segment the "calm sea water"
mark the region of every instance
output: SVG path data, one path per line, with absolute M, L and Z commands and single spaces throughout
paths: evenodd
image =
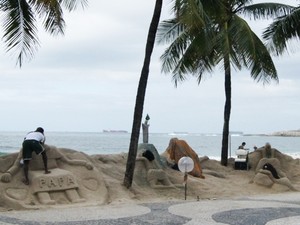
M 125 152 L 128 152 L 130 139 L 130 133 L 110 133 L 76 132 L 46 132 L 46 143 L 58 147 L 68 148 L 84 152 L 89 155 L 98 154 L 113 154 Z M 222 135 L 207 134 L 176 134 L 178 135 L 163 133 L 151 133 L 149 136 L 149 143 L 154 144 L 159 153 L 164 152 L 168 146 L 170 139 L 174 137 L 185 140 L 198 154 L 200 156 L 208 156 L 211 158 L 219 159 L 221 154 L 221 145 Z M 253 146 L 262 147 L 267 141 L 275 148 L 284 153 L 292 156 L 295 158 L 300 158 L 300 137 L 288 137 L 262 136 L 257 135 L 257 136 L 230 136 L 229 156 L 234 156 L 237 148 L 242 142 L 246 142 L 249 149 L 253 151 Z M 26 132 L 0 132 L 0 152 L 9 153 L 18 152 L 20 148 Z M 140 142 L 142 142 L 142 135 L 140 135 Z

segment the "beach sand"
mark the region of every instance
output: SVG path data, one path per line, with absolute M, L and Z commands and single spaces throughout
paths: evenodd
M 1 212 L 34 209 L 63 209 L 89 207 L 99 207 L 104 210 L 107 206 L 113 214 L 119 215 L 129 213 L 120 211 L 118 205 L 131 205 L 138 208 L 131 213 L 146 214 L 150 209 L 136 205 L 146 204 L 179 202 L 184 201 L 202 201 L 261 196 L 267 196 L 271 194 L 278 194 L 297 193 L 300 188 L 300 170 L 299 159 L 294 159 L 272 148 L 272 157 L 265 159 L 264 156 L 266 148 L 262 148 L 249 154 L 248 158 L 250 170 L 234 170 L 234 159 L 229 159 L 227 167 L 222 166 L 219 161 L 210 159 L 205 156 L 199 156 L 204 179 L 188 175 L 185 190 L 184 174 L 165 165 L 163 160 L 157 163 L 150 169 L 147 160 L 139 156 L 136 162 L 136 168 L 132 186 L 129 190 L 123 186 L 123 182 L 127 159 L 127 153 L 108 155 L 103 154 L 90 156 L 76 150 L 58 148 L 51 146 L 46 146 L 51 174 L 43 175 L 41 157 L 36 155 L 30 163 L 30 185 L 28 186 L 22 183 L 23 173 L 20 163 L 20 154 L 16 153 L 0 157 L 0 175 L 1 179 L 0 194 L 0 208 Z M 275 179 L 270 172 L 257 168 L 262 159 L 273 164 L 281 178 Z M 11 175 L 8 180 L 7 173 Z M 111 208 L 117 207 L 115 211 Z

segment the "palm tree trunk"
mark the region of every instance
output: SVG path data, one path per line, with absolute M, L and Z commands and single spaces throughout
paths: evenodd
M 154 11 L 148 34 L 143 67 L 142 69 L 138 87 L 135 106 L 133 122 L 130 142 L 128 155 L 126 167 L 125 175 L 123 183 L 126 188 L 131 188 L 134 173 L 138 144 L 139 137 L 142 118 L 144 102 L 147 84 L 148 79 L 150 62 L 152 53 L 154 46 L 156 34 L 160 18 L 162 6 L 162 0 L 156 0 L 155 8 Z
M 225 166 L 227 166 L 228 156 L 228 145 L 229 129 L 229 125 L 231 109 L 231 72 L 229 56 L 228 54 L 224 57 L 225 77 L 225 99 L 224 116 L 224 120 L 222 142 L 221 160 L 221 164 Z

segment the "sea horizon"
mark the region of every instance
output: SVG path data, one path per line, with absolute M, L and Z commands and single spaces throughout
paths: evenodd
M 89 155 L 100 154 L 110 154 L 127 153 L 129 149 L 131 133 L 114 133 L 92 132 L 80 132 L 76 131 L 62 132 L 63 131 L 53 132 L 46 132 L 46 144 L 55 146 L 59 148 L 67 148 L 83 152 Z M 154 145 L 160 155 L 167 149 L 171 138 L 177 138 L 185 140 L 196 153 L 200 156 L 207 156 L 214 159 L 220 159 L 221 153 L 222 134 L 214 133 L 180 133 L 176 132 L 164 133 L 153 133 L 149 132 L 149 143 Z M 235 151 L 242 142 L 246 142 L 246 147 L 253 152 L 254 146 L 261 147 L 265 145 L 268 142 L 275 148 L 283 153 L 290 155 L 295 158 L 300 158 L 300 149 L 297 147 L 300 146 L 300 137 L 275 136 L 256 134 L 247 134 L 239 135 L 235 134 L 229 136 L 228 157 L 235 157 Z M 7 153 L 12 153 L 20 150 L 25 133 L 20 131 L 18 132 L 0 132 L 0 152 Z M 142 143 L 142 132 L 139 137 L 139 143 Z

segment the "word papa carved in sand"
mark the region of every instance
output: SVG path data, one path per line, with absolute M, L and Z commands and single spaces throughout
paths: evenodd
M 78 185 L 75 178 L 74 178 L 72 174 L 65 174 L 67 175 L 53 176 L 46 176 L 36 177 L 33 182 L 34 184 L 34 192 L 38 192 L 53 191 L 62 190 L 73 189 L 78 187 Z

